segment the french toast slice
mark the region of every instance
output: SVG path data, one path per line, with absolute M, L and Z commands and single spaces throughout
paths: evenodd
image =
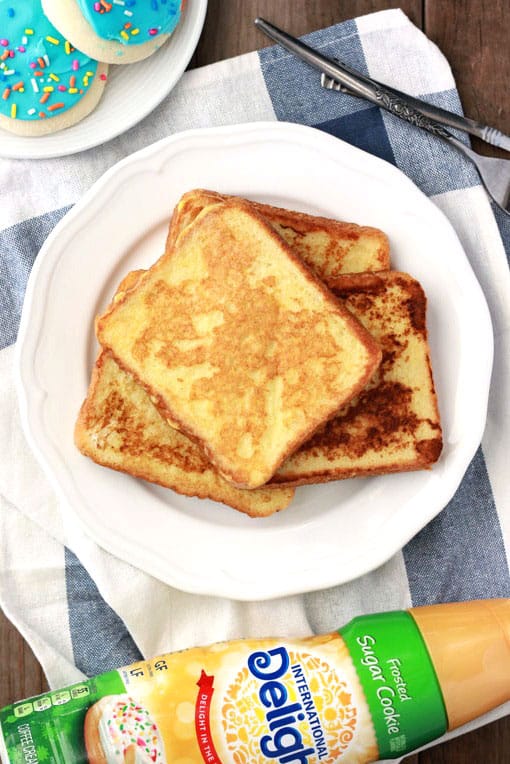
M 99 464 L 172 489 L 178 493 L 221 502 L 253 517 L 267 516 L 288 506 L 294 494 L 293 488 L 263 488 L 250 491 L 238 489 L 222 479 L 203 455 L 201 449 L 186 436 L 169 426 L 159 414 L 146 391 L 105 352 L 101 351 L 94 368 L 87 396 L 81 408 L 75 428 L 75 442 L 81 452 Z
M 359 274 L 339 277 L 330 287 L 380 344 L 383 356 L 380 367 L 363 391 L 340 411 L 337 417 L 328 422 L 306 443 L 284 463 L 271 481 L 275 485 L 293 485 L 428 468 L 438 459 L 442 448 L 442 433 L 431 367 L 426 326 L 426 298 L 420 284 L 408 274 L 390 271 L 374 274 Z
M 139 279 L 137 286 L 124 292 L 95 323 L 98 339 L 123 369 L 131 373 L 182 432 L 195 439 L 220 474 L 239 488 L 256 488 L 267 482 L 286 457 L 365 386 L 380 362 L 381 352 L 376 342 L 354 317 L 312 274 L 259 214 L 242 202 L 228 200 L 205 208 L 179 235 L 169 256 L 164 256 Z
M 390 266 L 389 243 L 386 234 L 379 229 L 307 214 L 268 205 L 206 190 L 198 189 L 184 193 L 175 209 L 170 224 L 165 250 L 170 251 L 181 231 L 194 220 L 204 207 L 221 201 L 236 200 L 247 203 L 264 218 L 318 277 L 326 283 L 342 274 L 369 271 L 389 270 Z

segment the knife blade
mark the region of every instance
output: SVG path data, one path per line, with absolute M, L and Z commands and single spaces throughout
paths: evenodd
M 355 96 L 363 98 L 414 124 L 424 127 L 423 120 L 427 121 L 427 128 L 441 137 L 446 137 L 441 129 L 441 124 L 456 128 L 478 137 L 488 143 L 510 152 L 510 137 L 495 128 L 435 106 L 368 77 L 340 61 L 329 58 L 260 17 L 253 23 L 271 39 L 281 45 L 307 63 L 343 86 L 343 90 Z

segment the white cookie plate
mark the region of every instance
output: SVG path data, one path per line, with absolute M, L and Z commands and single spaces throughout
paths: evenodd
M 102 98 L 95 110 L 83 120 L 65 130 L 39 137 L 23 137 L 0 129 L 0 156 L 11 158 L 37 159 L 70 155 L 102 144 L 125 132 L 152 112 L 170 92 L 179 80 L 194 53 L 204 24 L 208 0 L 188 0 L 182 19 L 168 41 L 155 53 L 148 58 L 136 64 L 109 66 L 108 81 Z
M 492 361 L 492 328 L 485 300 L 451 225 L 439 210 L 401 172 L 389 164 L 312 128 L 282 123 L 259 123 L 186 132 L 170 137 L 123 160 L 106 173 L 56 227 L 43 246 L 30 277 L 18 343 L 17 384 L 26 436 L 61 498 L 64 512 L 105 549 L 181 590 L 248 600 L 270 598 L 332 586 L 359 576 L 384 563 L 436 515 L 452 497 L 481 440 L 485 420 Z M 428 297 L 428 323 L 433 366 L 444 432 L 444 450 L 433 470 L 343 481 L 299 488 L 291 507 L 269 518 L 254 520 L 218 503 L 189 498 L 99 466 L 81 455 L 73 445 L 73 426 L 86 391 L 97 348 L 93 327 L 94 316 L 105 307 L 123 276 L 132 269 L 149 266 L 162 251 L 170 213 L 182 193 L 196 187 L 208 188 L 304 211 L 380 227 L 390 235 L 393 268 L 409 272 L 421 282 Z

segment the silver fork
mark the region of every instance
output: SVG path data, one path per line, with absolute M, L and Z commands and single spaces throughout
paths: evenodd
M 462 153 L 475 165 L 486 191 L 495 203 L 505 214 L 510 215 L 510 160 L 486 157 L 475 152 L 460 141 L 445 128 L 444 124 L 453 125 L 478 135 L 489 141 L 508 148 L 509 138 L 493 128 L 479 129 L 485 127 L 473 121 L 451 114 L 445 117 L 446 112 L 395 90 L 357 72 L 344 64 L 326 56 L 263 19 L 257 18 L 255 22 L 256 26 L 269 37 L 322 73 L 321 84 L 328 89 L 338 90 L 368 100 L 402 119 L 443 139 Z M 427 113 L 435 115 L 430 118 Z
M 430 119 L 419 111 L 411 106 L 402 98 L 389 89 L 385 89 L 381 92 L 379 105 L 394 115 L 443 139 L 462 153 L 475 165 L 487 193 L 498 207 L 506 214 L 510 216 L 510 160 L 483 156 L 474 151 L 456 138 L 451 132 L 437 122 Z M 321 86 L 326 89 L 342 92 L 358 97 L 362 97 L 323 72 L 321 78 Z

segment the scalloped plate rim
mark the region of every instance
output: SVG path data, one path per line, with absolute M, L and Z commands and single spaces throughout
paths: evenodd
M 272 598 L 331 586 L 348 581 L 372 570 L 385 562 L 442 509 L 454 493 L 481 439 L 485 421 L 492 355 L 492 332 L 488 310 L 483 295 L 454 232 L 444 215 L 398 169 L 339 140 L 313 129 L 292 124 L 274 122 L 192 130 L 172 136 L 129 156 L 107 171 L 56 227 L 45 242 L 31 275 L 24 307 L 17 349 L 17 385 L 23 424 L 29 442 L 71 516 L 101 546 L 175 587 L 191 592 L 248 600 Z M 246 581 L 227 564 L 218 561 L 216 569 L 208 567 L 208 576 L 197 574 L 193 558 L 187 568 L 184 560 L 168 561 L 153 548 L 150 553 L 134 549 L 133 537 L 113 538 L 77 505 L 76 488 L 55 469 L 55 456 L 45 439 L 44 427 L 40 421 L 44 398 L 31 363 L 37 354 L 38 343 L 44 324 L 41 314 L 43 296 L 49 297 L 53 272 L 50 267 L 62 238 L 84 223 L 86 214 L 92 214 L 95 205 L 101 207 L 104 195 L 109 193 L 115 184 L 151 167 L 154 172 L 165 172 L 164 166 L 179 154 L 193 148 L 222 147 L 227 153 L 235 147 L 259 146 L 269 140 L 294 144 L 302 150 L 321 151 L 338 163 L 353 163 L 372 173 L 375 179 L 384 179 L 389 188 L 405 189 L 406 198 L 412 199 L 456 243 L 455 266 L 463 283 L 477 303 L 477 320 L 482 326 L 483 340 L 478 343 L 484 359 L 484 384 L 478 395 L 479 414 L 470 421 L 469 444 L 465 437 L 452 462 L 455 474 L 443 491 L 440 507 L 437 501 L 421 507 L 419 520 L 397 509 L 392 517 L 391 532 L 400 525 L 400 532 L 381 546 L 379 538 L 361 545 L 349 571 L 334 565 L 341 551 L 341 544 L 323 550 L 321 560 L 302 576 L 295 570 L 280 571 L 280 577 L 274 582 L 274 574 L 261 578 L 254 559 L 251 576 Z M 269 526 L 263 532 L 264 537 L 275 536 L 275 546 L 282 531 Z M 191 536 L 194 528 L 200 527 L 195 517 L 188 520 Z M 179 516 L 176 526 L 181 530 L 186 520 Z M 224 531 L 233 538 L 238 535 L 234 527 L 234 532 Z M 283 512 L 293 512 L 292 506 Z

